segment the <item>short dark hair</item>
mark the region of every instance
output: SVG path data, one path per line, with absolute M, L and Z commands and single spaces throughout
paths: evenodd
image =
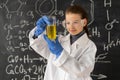
M 65 14 L 71 13 L 76 14 L 80 14 L 82 20 L 83 19 L 85 18 L 87 21 L 88 23 L 88 17 L 87 13 L 83 7 L 79 5 L 73 5 L 71 6 L 70 6 L 66 9 Z M 84 28 L 85 32 L 86 30 L 87 35 L 89 35 L 87 27 L 87 24 Z

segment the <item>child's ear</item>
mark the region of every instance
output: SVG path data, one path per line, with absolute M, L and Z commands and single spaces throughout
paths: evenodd
M 62 23 L 62 25 L 65 29 L 66 25 L 65 22 L 67 21 L 63 20 Z
M 85 27 L 87 24 L 87 19 L 85 18 L 86 19 L 82 19 L 81 22 L 82 27 Z

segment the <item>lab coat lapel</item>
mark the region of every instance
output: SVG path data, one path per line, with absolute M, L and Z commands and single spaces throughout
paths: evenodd
M 89 40 L 89 39 L 86 33 L 80 37 L 76 42 L 75 45 L 76 43 L 76 48 L 78 49 L 80 47 L 84 48 L 87 44 Z
M 81 51 L 83 47 L 84 49 L 84 45 L 85 47 L 87 43 L 89 39 L 88 40 L 87 34 L 82 35 L 80 38 L 71 45 L 70 42 L 70 35 L 69 33 L 66 37 L 62 38 L 62 45 L 63 47 L 69 54 L 73 55 L 77 50 L 81 48 Z M 73 54 L 71 54 L 71 53 L 72 53 Z
M 85 34 L 83 35 L 77 40 L 72 44 L 71 49 L 71 54 L 72 52 L 71 56 L 77 55 L 76 56 L 78 55 L 74 54 L 75 53 L 76 53 L 79 48 L 79 51 L 81 51 L 84 49 L 87 44 L 89 40 L 87 36 L 87 34 Z M 82 50 L 80 50 L 80 49 L 81 49 Z
M 70 54 L 71 50 L 70 49 L 71 44 L 70 46 L 70 36 L 69 33 L 66 37 L 62 38 L 62 45 L 65 50 Z

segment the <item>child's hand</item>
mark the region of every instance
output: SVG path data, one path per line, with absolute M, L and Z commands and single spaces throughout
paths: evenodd
M 63 50 L 63 48 L 59 42 L 58 40 L 58 36 L 55 40 L 56 41 L 53 41 L 49 39 L 48 38 L 45 34 L 44 37 L 44 38 L 48 45 L 49 49 L 52 53 L 56 55 L 56 58 L 59 57 L 59 56 Z
M 34 35 L 38 37 L 41 33 L 45 31 L 47 25 L 51 23 L 50 19 L 46 16 L 44 16 L 39 19 L 38 20 L 36 23 L 36 29 L 34 34 L 36 34 Z

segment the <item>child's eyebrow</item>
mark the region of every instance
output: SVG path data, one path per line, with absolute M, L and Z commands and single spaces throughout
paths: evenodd
M 80 20 L 76 20 L 74 21 L 78 21 Z
M 71 22 L 77 21 L 81 21 L 79 20 L 75 20 Z M 70 22 L 72 21 L 67 21 L 66 19 L 66 22 Z

